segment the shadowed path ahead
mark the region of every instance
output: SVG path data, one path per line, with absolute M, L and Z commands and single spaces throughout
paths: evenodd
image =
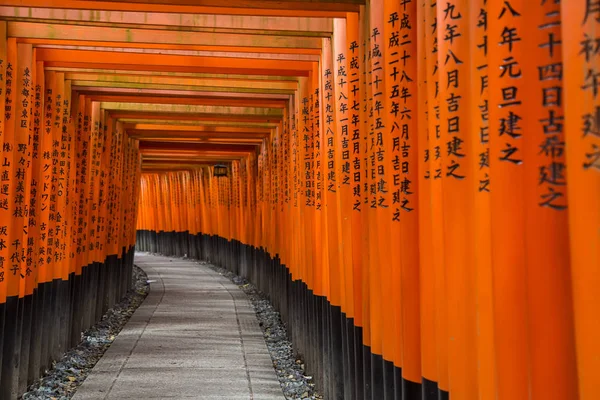
M 192 261 L 167 258 L 138 253 L 134 262 L 146 272 L 151 283 L 151 291 L 145 301 L 137 310 L 78 391 L 74 399 L 134 399 L 161 398 L 226 399 L 230 400 L 245 399 L 267 400 L 284 399 L 262 333 L 251 305 L 245 294 L 227 279 L 205 266 Z

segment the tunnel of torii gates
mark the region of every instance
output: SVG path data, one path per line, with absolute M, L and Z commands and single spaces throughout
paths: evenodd
M 598 399 L 600 395 L 600 1 L 583 0 L 444 0 L 185 1 L 1 0 L 0 5 L 0 241 L 0 399 L 14 399 L 129 289 L 134 249 L 207 260 L 247 277 L 264 291 L 281 313 L 296 348 L 327 399 Z M 226 177 L 215 174 L 215 163 L 226 166 Z

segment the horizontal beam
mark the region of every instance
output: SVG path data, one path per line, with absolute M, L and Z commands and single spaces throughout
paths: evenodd
M 89 82 L 95 81 L 99 82 L 110 83 L 155 84 L 180 86 L 191 87 L 218 86 L 236 88 L 251 88 L 293 90 L 298 89 L 298 82 L 287 80 L 261 80 L 246 78 L 230 78 L 214 76 L 210 77 L 198 77 L 176 76 L 159 74 L 155 75 L 140 75 L 133 73 L 114 72 L 82 71 L 80 72 L 65 72 L 65 79 Z
M 191 144 L 196 143 L 219 144 L 223 145 L 227 144 L 236 145 L 262 145 L 263 139 L 258 138 L 256 139 L 235 137 L 230 139 L 228 138 L 215 137 L 205 138 L 169 137 L 156 137 L 158 138 L 144 136 L 140 137 L 136 137 L 135 135 L 128 135 L 129 137 L 147 142 L 166 143 L 187 143 Z
M 150 87 L 143 87 L 134 88 L 106 86 L 98 85 L 88 86 L 82 85 L 82 82 L 76 81 L 70 81 L 72 89 L 82 94 L 105 95 L 112 95 L 116 94 L 137 96 L 142 95 L 146 97 L 150 96 L 165 97 L 179 96 L 185 98 L 212 98 L 245 100 L 250 101 L 255 99 L 258 101 L 289 101 L 291 95 L 276 93 L 250 92 L 246 93 L 236 92 L 229 92 L 190 90 L 184 90 L 177 87 L 170 87 L 167 89 L 162 89 Z
M 159 132 L 170 131 L 168 132 L 195 133 L 224 133 L 247 134 L 253 133 L 254 134 L 260 134 L 265 135 L 269 134 L 272 130 L 271 128 L 239 127 L 215 126 L 186 126 L 151 124 L 124 124 L 124 130 L 135 132 L 133 131 Z
M 283 115 L 283 109 L 264 108 L 242 107 L 211 106 L 195 105 L 169 104 L 136 103 L 131 102 L 100 102 L 101 108 L 108 110 L 144 111 L 153 112 L 186 113 L 201 114 L 205 113 L 210 114 L 229 114 L 252 115 L 257 115 L 277 117 Z
M 204 167 L 211 167 L 222 162 L 222 161 L 209 160 L 205 161 L 199 161 L 191 164 L 188 160 L 172 160 L 168 161 L 162 160 L 146 159 L 142 165 L 143 168 L 148 169 L 156 168 L 159 169 L 172 167 L 175 165 L 179 168 L 192 168 L 196 169 Z
M 169 72 L 174 74 L 187 73 L 197 73 L 202 72 L 211 73 L 242 74 L 267 75 L 271 74 L 282 75 L 286 75 L 292 77 L 309 76 L 309 71 L 305 71 L 286 69 L 277 70 L 273 69 L 247 68 L 249 64 L 243 66 L 238 62 L 237 66 L 230 65 L 220 68 L 214 65 L 203 65 L 202 62 L 196 61 L 192 65 L 186 64 L 185 60 L 181 60 L 181 62 L 176 64 L 158 64 L 148 63 L 142 67 L 148 72 Z M 140 64 L 114 63 L 110 57 L 110 54 L 115 54 L 106 52 L 103 60 L 97 62 L 83 61 L 85 58 L 73 61 L 69 60 L 65 61 L 59 57 L 55 60 L 39 60 L 46 61 L 45 66 L 52 68 L 56 67 L 69 68 L 108 68 L 116 70 L 128 71 L 139 70 Z M 185 58 L 181 56 L 173 56 L 177 57 Z M 205 60 L 208 58 L 201 58 Z M 38 49 L 43 51 L 44 49 Z
M 126 70 L 114 68 L 91 68 L 87 67 L 81 68 L 46 65 L 45 69 L 49 71 L 63 72 L 92 73 L 110 74 L 128 76 L 130 75 L 143 76 L 177 77 L 188 78 L 207 79 L 211 78 L 233 80 L 271 81 L 276 82 L 282 81 L 297 82 L 299 77 L 284 75 L 260 75 L 238 74 L 215 73 L 197 72 L 182 72 L 160 71 L 152 71 L 140 69 L 130 69 Z
M 9 21 L 7 25 L 7 37 L 38 39 L 53 39 L 91 42 L 98 41 L 104 42 L 119 43 L 126 47 L 128 43 L 169 44 L 178 45 L 185 49 L 185 45 L 196 46 L 203 46 L 224 48 L 229 47 L 268 48 L 272 49 L 283 48 L 294 48 L 321 49 L 321 38 L 312 38 L 266 35 L 243 35 L 231 33 L 213 33 L 207 32 L 201 33 L 181 31 L 170 31 L 151 29 L 134 29 L 114 27 L 86 26 L 53 23 L 19 22 Z
M 236 47 L 185 46 L 179 45 L 142 44 L 136 43 L 92 42 L 68 40 L 35 39 L 19 38 L 17 42 L 31 45 L 38 49 L 79 50 L 102 52 L 116 52 L 138 54 L 164 54 L 181 56 L 204 57 L 225 57 L 235 59 L 252 59 L 298 61 L 316 62 L 320 60 L 320 50 L 308 49 L 296 49 L 288 48 L 284 49 L 268 48 Z
M 271 129 L 277 127 L 281 124 L 281 120 L 269 122 L 237 122 L 233 121 L 233 118 L 229 120 L 216 121 L 210 120 L 203 121 L 183 120 L 173 120 L 145 119 L 141 117 L 139 118 L 119 118 L 118 120 L 124 123 L 129 124 L 141 123 L 150 124 L 152 123 L 169 124 L 173 127 L 186 126 L 193 126 L 198 127 L 202 126 L 211 127 L 237 127 L 260 128 L 267 128 Z M 113 115 L 112 111 L 109 115 Z
M 256 150 L 256 145 L 239 145 L 227 144 L 227 145 L 207 143 L 159 143 L 140 140 L 139 145 L 140 152 L 144 154 L 149 154 L 153 153 L 158 154 L 175 151 L 183 155 L 194 155 L 197 153 L 204 153 L 209 154 L 217 152 L 220 153 L 249 153 Z
M 94 9 L 90 10 L 77 10 L 45 8 L 17 7 L 0 6 L 0 17 L 9 20 L 18 20 L 23 19 L 51 23 L 58 21 L 65 23 L 107 26 L 151 27 L 157 29 L 168 29 L 198 31 L 234 31 L 238 33 L 251 32 L 263 34 L 273 33 L 277 34 L 294 35 L 298 34 L 328 37 L 333 33 L 333 19 L 325 18 L 273 17 L 241 15 L 218 15 L 171 13 L 137 12 L 122 12 L 118 13 Z
M 165 76 L 139 75 L 124 73 L 119 74 L 87 72 L 67 72 L 64 79 L 82 82 L 86 85 L 93 85 L 89 82 L 98 82 L 99 85 L 115 85 L 110 87 L 125 87 L 120 85 L 124 84 L 131 85 L 155 85 L 172 86 L 184 88 L 205 87 L 219 87 L 235 89 L 243 88 L 248 89 L 254 88 L 261 90 L 278 90 L 295 91 L 298 87 L 298 83 L 294 81 L 275 81 L 243 79 L 207 78 L 194 78 L 171 76 Z
M 269 127 L 279 123 L 281 118 L 272 116 L 250 115 L 213 114 L 207 113 L 202 115 L 198 114 L 171 113 L 165 112 L 156 112 L 116 111 L 110 111 L 111 117 L 130 123 L 159 123 L 168 124 L 179 123 L 189 125 L 211 125 L 216 126 L 231 123 L 241 123 L 250 126 L 260 126 Z
M 278 98 L 286 98 L 295 92 L 295 90 L 283 89 L 268 89 L 257 87 L 240 87 L 208 86 L 185 86 L 143 83 L 113 82 L 103 81 L 89 81 L 71 80 L 67 78 L 66 80 L 70 80 L 73 88 L 82 91 L 92 91 L 96 92 L 101 91 L 107 92 L 111 89 L 121 89 L 122 94 L 128 91 L 144 90 L 146 93 L 153 92 L 168 91 L 187 92 L 191 95 L 195 96 L 212 93 L 221 97 L 245 95 L 250 95 L 250 97 L 254 97 L 258 95 L 265 97 Z
M 142 92 L 137 95 L 119 94 L 97 94 L 94 92 L 81 92 L 93 101 L 106 102 L 114 102 L 156 104 L 169 106 L 174 105 L 188 105 L 211 106 L 240 107 L 256 108 L 275 109 L 282 109 L 286 107 L 286 102 L 280 100 L 258 99 L 234 97 L 219 97 L 183 96 L 179 97 L 169 96 L 157 96 L 147 95 Z
M 346 12 L 360 12 L 360 6 L 365 1 L 357 0 L 348 0 L 344 2 L 340 1 L 336 3 L 325 0 L 316 1 L 312 0 L 282 1 L 258 0 L 230 0 L 226 1 L 218 0 L 179 0 L 175 2 L 142 2 L 67 0 L 56 0 L 49 2 L 45 0 L 3 0 L 3 5 L 7 6 L 88 10 L 148 12 L 196 14 L 225 14 L 247 16 L 306 17 L 346 18 Z
M 161 162 L 170 161 L 195 162 L 206 161 L 217 161 L 238 160 L 249 156 L 252 153 L 232 152 L 215 152 L 211 153 L 201 152 L 196 152 L 192 154 L 183 154 L 177 151 L 173 152 L 163 152 L 149 151 L 140 152 L 142 156 L 142 161 L 163 161 Z

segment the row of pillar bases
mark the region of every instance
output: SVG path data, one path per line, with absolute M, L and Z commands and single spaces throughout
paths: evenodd
M 281 316 L 286 326 L 295 351 L 305 362 L 307 374 L 315 377 L 317 388 L 328 400 L 445 400 L 449 398 L 448 392 L 438 389 L 437 383 L 425 379 L 420 383 L 409 381 L 402 377 L 402 370 L 379 355 L 372 353 L 370 347 L 364 345 L 362 328 L 354 325 L 353 319 L 346 316 L 339 306 L 334 306 L 323 296 L 315 295 L 303 281 L 293 279 L 289 270 L 276 255 L 272 255 L 263 249 L 213 235 L 184 232 L 158 232 L 138 229 L 136 250 L 176 257 L 187 257 L 208 262 L 224 268 L 237 275 L 247 279 L 266 295 Z
M 81 334 L 99 321 L 107 310 L 120 301 L 131 286 L 133 267 L 134 248 L 122 249 L 122 254 L 109 256 L 102 262 L 94 262 L 83 268 L 80 275 L 71 272 L 68 280 L 58 279 L 39 284 L 32 295 L 21 297 L 15 296 L 7 298 L 6 303 L 0 305 L 0 399 L 12 400 L 17 398 L 27 391 L 28 386 L 45 374 L 46 370 L 51 368 L 53 362 L 58 361 L 66 351 L 75 346 L 81 341 Z

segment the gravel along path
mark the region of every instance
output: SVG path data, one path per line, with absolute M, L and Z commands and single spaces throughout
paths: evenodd
M 276 371 L 280 384 L 287 399 L 300 399 L 319 400 L 324 398 L 316 392 L 313 377 L 305 375 L 304 362 L 294 354 L 292 344 L 288 338 L 286 328 L 279 313 L 274 308 L 266 296 L 244 278 L 240 277 L 225 269 L 200 261 L 199 264 L 205 265 L 229 279 L 238 286 L 249 298 L 255 311 Z
M 21 400 L 59 400 L 72 399 L 77 389 L 87 377 L 90 371 L 110 346 L 117 335 L 125 325 L 135 311 L 146 297 L 149 291 L 146 272 L 134 265 L 132 281 L 133 286 L 120 302 L 106 312 L 98 323 L 82 334 L 82 340 L 78 345 L 65 353 L 61 359 L 54 363 L 52 369 L 46 371 L 46 375 L 31 385 L 26 393 L 22 395 Z

